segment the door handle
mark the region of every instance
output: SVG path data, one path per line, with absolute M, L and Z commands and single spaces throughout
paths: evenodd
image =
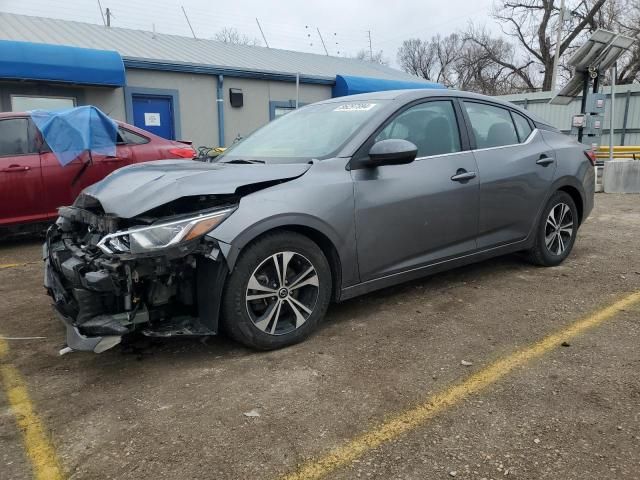
M 555 161 L 554 158 L 548 156 L 544 154 L 542 154 L 536 162 L 537 164 L 545 167 L 551 164 Z
M 11 166 L 5 168 L 0 171 L 5 172 L 24 172 L 28 171 L 32 167 L 27 166 L 15 165 L 9 165 Z
M 452 182 L 453 181 L 460 182 L 465 182 L 472 179 L 476 177 L 476 172 L 469 172 L 463 169 L 459 169 L 456 174 L 451 177 Z
M 120 157 L 110 156 L 108 156 L 104 158 L 103 162 L 111 163 L 115 163 L 124 161 L 124 158 Z

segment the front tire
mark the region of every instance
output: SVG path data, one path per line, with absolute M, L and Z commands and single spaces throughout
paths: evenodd
M 303 340 L 315 330 L 327 311 L 331 296 L 332 280 L 329 264 L 321 249 L 309 238 L 294 232 L 281 231 L 267 234 L 252 243 L 242 251 L 224 289 L 222 303 L 222 321 L 224 329 L 235 340 L 249 347 L 264 350 L 276 349 L 297 343 Z
M 563 262 L 569 255 L 574 245 L 578 228 L 579 217 L 575 203 L 570 195 L 563 191 L 556 191 L 549 200 L 544 210 L 536 229 L 534 246 L 527 253 L 530 262 L 541 266 L 556 266 Z

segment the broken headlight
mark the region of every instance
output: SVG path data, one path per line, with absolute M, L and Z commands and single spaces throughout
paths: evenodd
M 108 254 L 121 253 L 146 253 L 176 245 L 180 243 L 195 239 L 207 233 L 221 223 L 234 209 L 225 209 L 214 213 L 204 214 L 179 220 L 154 224 L 147 227 L 135 228 L 107 235 L 101 239 L 97 246 L 104 252 Z

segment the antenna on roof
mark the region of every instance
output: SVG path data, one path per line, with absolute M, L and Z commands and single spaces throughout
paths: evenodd
M 267 48 L 270 48 L 260 23 L 257 17 L 256 16 L 256 21 L 263 39 L 265 43 Z
M 111 26 L 111 17 L 113 16 L 109 7 L 107 7 L 106 10 L 106 26 L 109 27 Z
M 101 15 L 103 23 L 105 27 L 107 26 L 103 10 L 101 5 L 100 0 L 97 0 L 97 1 Z
M 324 49 L 327 56 L 329 56 L 328 50 L 327 49 L 323 38 L 318 27 L 317 26 L 317 31 L 321 41 Z
M 181 8 L 182 10 L 189 27 L 194 38 L 194 39 L 198 40 L 197 39 L 196 35 L 192 27 L 186 12 L 183 5 Z

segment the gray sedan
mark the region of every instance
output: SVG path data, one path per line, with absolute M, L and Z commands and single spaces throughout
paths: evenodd
M 101 352 L 119 343 L 124 336 L 137 332 L 150 336 L 213 335 L 222 328 L 233 338 L 253 348 L 273 349 L 299 342 L 315 330 L 330 304 L 405 281 L 506 253 L 523 252 L 535 265 L 556 266 L 570 255 L 579 227 L 594 206 L 594 157 L 578 142 L 516 106 L 487 97 L 462 92 L 435 90 L 409 90 L 374 93 L 333 99 L 304 107 L 273 121 L 229 149 L 213 163 L 160 161 L 124 167 L 84 191 L 72 206 L 61 208 L 58 222 L 49 230 L 45 247 L 45 285 L 66 328 L 68 349 Z

